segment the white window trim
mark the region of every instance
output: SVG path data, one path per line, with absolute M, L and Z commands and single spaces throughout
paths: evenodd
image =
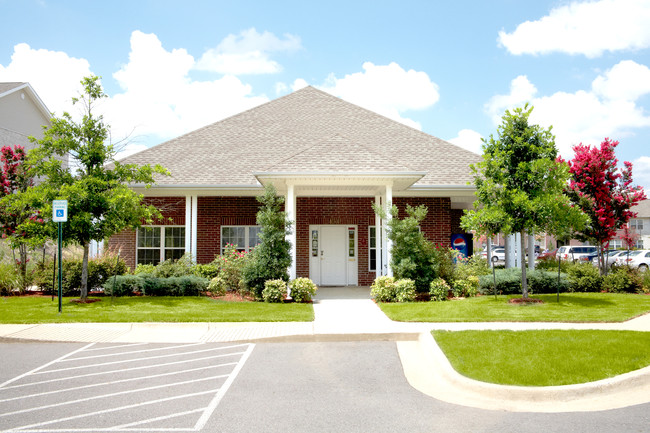
M 644 228 L 643 219 L 632 219 L 630 222 L 630 228 L 637 230 L 643 230 Z
M 377 268 L 379 257 L 379 251 L 378 244 L 379 246 L 376 227 L 375 225 L 369 225 L 368 228 L 368 272 L 377 272 Z M 371 240 L 371 229 L 375 229 L 375 247 L 371 247 L 370 238 Z M 372 269 L 371 264 L 371 252 L 373 249 L 375 252 L 375 269 Z
M 186 229 L 185 225 L 146 225 L 139 228 L 144 228 L 159 229 L 160 237 L 160 247 L 139 247 L 139 229 L 136 230 L 136 266 L 138 263 L 138 254 L 139 250 L 160 250 L 159 263 L 165 262 L 165 250 L 181 250 L 185 253 L 185 245 L 181 247 L 165 247 L 165 240 L 164 229 L 169 228 L 181 228 Z M 183 238 L 185 239 L 185 235 Z
M 248 253 L 252 247 L 249 247 L 250 235 L 250 228 L 254 227 L 259 228 L 259 225 L 222 225 L 220 229 L 220 251 L 223 256 L 225 251 L 225 247 L 223 245 L 223 228 L 236 228 L 243 227 L 245 228 L 244 251 Z

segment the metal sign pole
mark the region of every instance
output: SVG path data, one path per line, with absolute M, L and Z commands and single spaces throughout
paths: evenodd
M 59 315 L 62 311 L 62 222 L 58 222 L 58 256 L 59 260 L 58 277 L 58 309 Z

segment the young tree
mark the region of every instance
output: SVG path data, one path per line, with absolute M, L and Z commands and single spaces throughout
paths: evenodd
M 73 104 L 82 104 L 82 120 L 76 122 L 67 111 L 61 118 L 53 118 L 51 127 L 44 127 L 44 137 L 40 140 L 31 139 L 39 145 L 30 152 L 29 159 L 35 174 L 43 178 L 43 182 L 34 188 L 41 202 L 44 214 L 51 215 L 53 199 L 68 199 L 68 219 L 63 228 L 64 243 L 79 243 L 83 248 L 83 258 L 81 292 L 81 299 L 85 301 L 88 291 L 88 253 L 91 240 L 103 240 L 127 228 L 138 228 L 143 222 L 163 217 L 154 206 L 143 205 L 143 196 L 135 193 L 126 185 L 132 183 L 152 185 L 156 173 L 167 175 L 168 171 L 160 166 L 121 164 L 114 160 L 115 150 L 108 140 L 108 129 L 101 116 L 94 113 L 95 105 L 105 96 L 97 76 L 89 76 L 81 81 L 84 91 L 78 98 L 73 98 Z M 70 155 L 72 167 L 68 167 L 62 160 L 66 155 Z
M 253 292 L 257 298 L 261 298 L 266 280 L 279 280 L 289 281 L 288 269 L 292 261 L 290 251 L 291 245 L 285 238 L 291 231 L 291 222 L 287 218 L 286 212 L 282 211 L 285 197 L 277 196 L 274 185 L 267 185 L 262 195 L 256 198 L 263 206 L 257 213 L 256 220 L 257 224 L 261 226 L 260 239 L 260 244 L 253 249 L 251 256 L 243 271 L 243 278 L 246 285 Z
M 25 193 L 34 183 L 31 171 L 26 163 L 26 153 L 23 146 L 16 145 L 12 147 L 6 145 L 0 149 L 0 229 L 2 238 L 9 240 L 10 245 L 15 252 L 16 248 L 19 253 L 19 258 L 16 262 L 22 281 L 22 289 L 27 286 L 27 274 L 28 248 L 43 244 L 45 237 L 36 235 L 43 226 L 43 220 L 40 215 L 38 208 L 19 200 L 20 194 Z
M 626 161 L 622 170 L 617 167 L 618 160 L 615 156 L 615 148 L 619 143 L 606 138 L 599 146 L 593 146 L 580 144 L 574 147 L 575 156 L 569 163 L 571 180 L 566 190 L 568 196 L 588 217 L 588 224 L 578 232 L 578 239 L 589 241 L 598 246 L 600 251 L 599 258 L 601 273 L 606 273 L 604 255 L 617 230 L 626 226 L 630 219 L 637 215 L 630 209 L 639 202 L 646 199 L 642 186 L 632 186 L 632 164 Z
M 544 129 L 537 125 L 529 125 L 528 120 L 533 108 L 526 106 L 505 112 L 502 123 L 497 129 L 497 138 L 492 135 L 483 143 L 483 161 L 471 166 L 478 200 L 474 203 L 474 209 L 466 212 L 460 223 L 465 229 L 492 236 L 500 232 L 506 234 L 521 233 L 522 296 L 528 298 L 524 245 L 525 233 L 545 231 L 554 234 L 567 231 L 569 226 L 581 226 L 584 218 L 579 210 L 571 207 L 568 199 L 563 193 L 563 189 L 569 178 L 567 165 L 556 160 L 557 152 L 551 128 Z

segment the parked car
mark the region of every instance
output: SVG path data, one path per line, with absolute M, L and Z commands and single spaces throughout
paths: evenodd
M 611 267 L 615 264 L 616 258 L 620 256 L 620 254 L 624 253 L 627 251 L 617 250 L 608 250 L 605 254 L 604 259 L 607 267 Z M 592 264 L 597 268 L 599 263 L 598 256 L 599 255 L 595 255 L 592 259 Z
M 538 255 L 537 259 L 540 260 L 544 260 L 555 259 L 557 254 L 558 248 L 556 248 L 542 253 Z
M 629 254 L 625 251 L 617 257 L 616 262 L 617 266 L 623 266 L 627 265 L 633 268 L 637 268 L 642 271 L 647 271 L 650 266 L 650 250 L 636 250 L 634 251 L 630 251 Z
M 495 250 L 504 250 L 504 247 L 502 246 L 496 245 L 492 245 L 491 247 L 492 253 L 493 255 Z M 487 246 L 480 252 L 480 256 L 483 258 L 487 259 Z
M 589 255 L 593 255 L 597 254 L 597 247 L 593 246 L 563 246 L 558 249 L 555 257 L 559 257 L 563 260 L 568 260 L 574 262 L 584 262 L 590 260 Z

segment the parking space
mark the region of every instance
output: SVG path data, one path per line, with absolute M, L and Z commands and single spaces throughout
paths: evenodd
M 0 432 L 17 431 L 23 432 L 92 431 L 161 431 L 201 431 L 253 350 L 254 344 L 149 344 L 93 344 L 82 347 L 34 369 L 0 384 Z

